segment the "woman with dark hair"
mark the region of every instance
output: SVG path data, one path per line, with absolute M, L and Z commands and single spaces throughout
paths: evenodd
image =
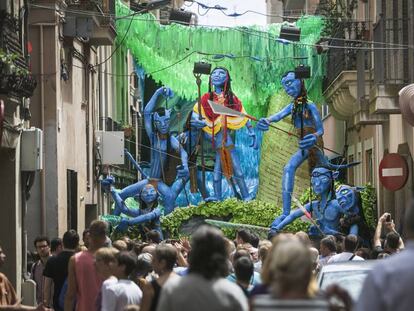
M 226 243 L 222 234 L 218 229 L 206 226 L 202 226 L 193 234 L 191 244 L 191 250 L 189 254 L 189 274 L 181 278 L 170 279 L 164 286 L 161 293 L 159 304 L 157 310 L 181 311 L 192 310 L 202 311 L 219 310 L 238 310 L 243 311 L 248 309 L 247 299 L 239 286 L 225 279 L 228 273 L 228 269 L 226 247 Z
M 162 288 L 167 281 L 171 278 L 178 277 L 173 271 L 173 268 L 176 262 L 177 258 L 177 251 L 172 245 L 168 244 L 161 244 L 156 247 L 152 262 L 153 270 L 159 275 L 158 279 L 154 279 L 149 283 L 144 286 L 143 293 L 143 299 L 141 305 L 141 311 L 156 311 L 159 299 Z

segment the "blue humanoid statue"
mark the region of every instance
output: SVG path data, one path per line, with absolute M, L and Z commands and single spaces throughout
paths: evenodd
M 156 91 L 147 104 L 144 110 L 144 121 L 146 132 L 150 140 L 151 146 L 151 164 L 149 178 L 165 181 L 165 177 L 164 173 L 165 169 L 168 164 L 169 157 L 173 150 L 180 154 L 182 165 L 177 171 L 177 177 L 187 180 L 189 175 L 188 162 L 188 157 L 186 152 L 175 137 L 170 135 L 169 131 L 170 127 L 171 109 L 161 108 L 154 111 L 158 97 L 161 95 L 165 98 L 171 98 L 173 94 L 172 90 L 165 87 L 161 87 Z
M 340 205 L 344 215 L 340 220 L 341 231 L 346 234 L 349 232 L 349 234 L 353 234 L 361 237 L 364 242 L 368 247 L 371 241 L 372 233 L 367 223 L 362 209 L 360 197 L 359 192 L 364 189 L 359 187 L 354 187 L 347 185 L 343 184 L 338 187 L 336 191 L 336 197 Z
M 164 212 L 167 215 L 173 211 L 175 206 L 175 201 L 179 193 L 183 188 L 189 177 L 188 162 L 187 152 L 181 146 L 176 138 L 170 135 L 169 130 L 171 112 L 169 109 L 161 108 L 154 111 L 157 99 L 161 95 L 168 98 L 173 96 L 173 92 L 168 88 L 160 87 L 154 94 L 144 109 L 144 118 L 145 128 L 150 140 L 151 146 L 151 163 L 149 176 L 145 176 L 146 178 L 119 191 L 111 190 L 111 193 L 116 203 L 114 215 L 127 214 L 128 210 L 125 204 L 124 200 L 129 197 L 133 197 L 141 193 L 143 188 L 150 183 L 161 196 L 164 202 Z M 182 164 L 177 170 L 177 178 L 170 187 L 165 182 L 164 170 L 168 164 L 169 157 L 173 150 L 180 154 Z M 112 185 L 113 181 L 110 177 L 102 181 L 103 186 Z M 140 170 L 139 166 L 129 153 L 126 153 L 135 166 Z
M 150 184 L 146 184 L 138 195 L 134 197 L 139 203 L 139 209 L 131 209 L 127 207 L 121 212 L 124 214 L 132 218 L 123 218 L 117 228 L 120 232 L 126 231 L 129 226 L 139 226 L 140 231 L 142 236 L 145 237 L 145 233 L 151 230 L 155 230 L 159 232 L 162 239 L 162 234 L 160 222 L 160 218 L 163 214 L 162 209 L 158 205 L 158 200 L 159 196 L 154 186 Z M 113 195 L 115 202 L 116 207 L 124 205 L 119 196 Z
M 251 200 L 253 197 L 249 192 L 242 172 L 233 140 L 231 136 L 231 132 L 246 126 L 252 139 L 251 147 L 257 149 L 257 145 L 256 136 L 248 119 L 244 117 L 234 117 L 218 115 L 213 112 L 207 101 L 210 100 L 238 111 L 245 112 L 241 102 L 232 91 L 231 86 L 231 79 L 228 70 L 222 67 L 217 67 L 211 72 L 209 83 L 209 92 L 203 95 L 201 99 L 201 110 L 200 112 L 197 104 L 195 105 L 190 119 L 191 131 L 191 141 L 197 140 L 199 135 L 199 131 L 202 130 L 202 134 L 207 141 L 211 141 L 213 148 L 216 152 L 214 166 L 213 181 L 214 179 L 214 195 L 206 199 L 206 201 L 213 201 L 222 200 L 222 175 L 225 175 L 230 183 L 234 186 L 234 181 L 238 186 L 240 191 L 240 195 L 243 200 Z M 200 120 L 200 113 L 202 118 Z
M 311 174 L 311 186 L 314 193 L 320 196 L 320 200 L 307 203 L 304 208 L 310 213 L 323 233 L 327 235 L 332 235 L 341 234 L 339 231 L 339 221 L 343 212 L 340 205 L 335 197 L 334 182 L 338 175 L 338 171 L 331 171 L 330 169 L 322 167 L 316 167 Z M 281 221 L 274 221 L 271 226 L 270 231 L 270 235 L 280 232 L 284 227 L 292 222 L 296 219 L 304 215 L 304 212 L 300 209 L 295 210 Z M 314 225 L 309 228 L 309 235 L 314 236 L 321 236 L 321 231 Z
M 348 167 L 355 164 L 341 165 L 332 165 L 326 158 L 323 153 L 323 145 L 322 136 L 324 132 L 321 118 L 318 110 L 315 104 L 307 101 L 307 96 L 304 81 L 296 78 L 294 72 L 288 72 L 282 78 L 281 83 L 288 95 L 292 97 L 293 101 L 286 106 L 279 112 L 267 118 L 261 118 L 257 124 L 257 128 L 262 131 L 268 131 L 270 123 L 277 122 L 290 115 L 294 126 L 301 138 L 299 142 L 299 148 L 296 153 L 292 156 L 284 168 L 282 182 L 282 190 L 283 212 L 281 216 L 275 220 L 274 225 L 278 225 L 282 220 L 289 215 L 291 208 L 291 197 L 294 187 L 294 179 L 297 168 L 308 158 L 310 172 L 315 166 L 324 166 L 335 169 Z

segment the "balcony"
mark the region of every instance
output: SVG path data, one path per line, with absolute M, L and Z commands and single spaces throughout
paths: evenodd
M 0 11 L 0 27 L 2 30 L 0 34 L 0 94 L 4 95 L 8 97 L 8 102 L 19 103 L 22 97 L 31 97 L 36 86 L 36 81 L 29 72 L 27 64 L 23 54 L 23 50 L 19 35 L 20 33 L 18 21 L 10 15 L 4 11 Z
M 374 28 L 374 41 L 378 43 L 373 45 L 378 48 L 381 47 L 394 47 L 397 49 L 378 49 L 374 51 L 374 85 L 370 92 L 370 111 L 373 113 L 387 113 L 385 114 L 399 113 L 400 111 L 398 104 L 398 91 L 405 85 L 409 83 L 409 50 L 401 46 L 408 44 L 408 18 L 403 18 L 387 19 L 382 16 Z
M 87 0 L 80 0 L 78 1 L 72 1 L 68 3 L 68 10 L 63 32 L 65 37 L 78 37 L 89 38 L 90 45 L 98 46 L 113 45 L 116 35 L 114 18 L 115 16 L 115 0 L 95 0 L 91 1 Z M 76 11 L 83 11 L 86 13 L 84 14 L 73 13 Z
M 323 86 L 324 95 L 328 102 L 332 113 L 334 117 L 340 120 L 353 121 L 354 124 L 377 124 L 383 122 L 384 118 L 381 116 L 370 115 L 368 109 L 366 94 L 369 94 L 371 80 L 369 69 L 371 66 L 371 59 L 370 54 L 365 50 L 360 49 L 362 46 L 360 41 L 369 41 L 371 37 L 371 30 L 369 22 L 345 22 L 341 28 L 333 37 L 335 38 L 330 41 L 328 45 L 332 46 L 328 52 L 327 69 L 327 75 L 324 81 Z

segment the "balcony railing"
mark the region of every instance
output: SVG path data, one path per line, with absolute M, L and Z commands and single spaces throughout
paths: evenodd
M 374 41 L 377 42 L 373 45 L 377 48 L 374 52 L 374 79 L 375 83 L 384 84 L 404 84 L 409 82 L 409 50 L 403 46 L 408 44 L 408 18 L 392 19 L 388 19 L 381 17 L 380 19 L 374 28 Z
M 329 42 L 330 47 L 327 57 L 327 74 L 324 83 L 324 90 L 337 78 L 342 71 L 354 71 L 357 67 L 357 58 L 358 48 L 361 47 L 361 41 L 368 41 L 371 37 L 371 30 L 369 22 L 344 22 L 340 28 Z M 365 59 L 365 69 L 368 69 L 370 65 L 370 58 L 368 52 Z

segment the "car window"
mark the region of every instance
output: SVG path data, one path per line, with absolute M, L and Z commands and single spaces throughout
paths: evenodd
M 337 284 L 348 291 L 354 301 L 358 300 L 362 287 L 364 281 L 366 277 L 369 270 L 353 270 L 349 271 L 331 272 L 326 272 L 322 274 L 321 280 L 319 285 L 322 290 L 324 290 L 329 286 L 333 284 Z

